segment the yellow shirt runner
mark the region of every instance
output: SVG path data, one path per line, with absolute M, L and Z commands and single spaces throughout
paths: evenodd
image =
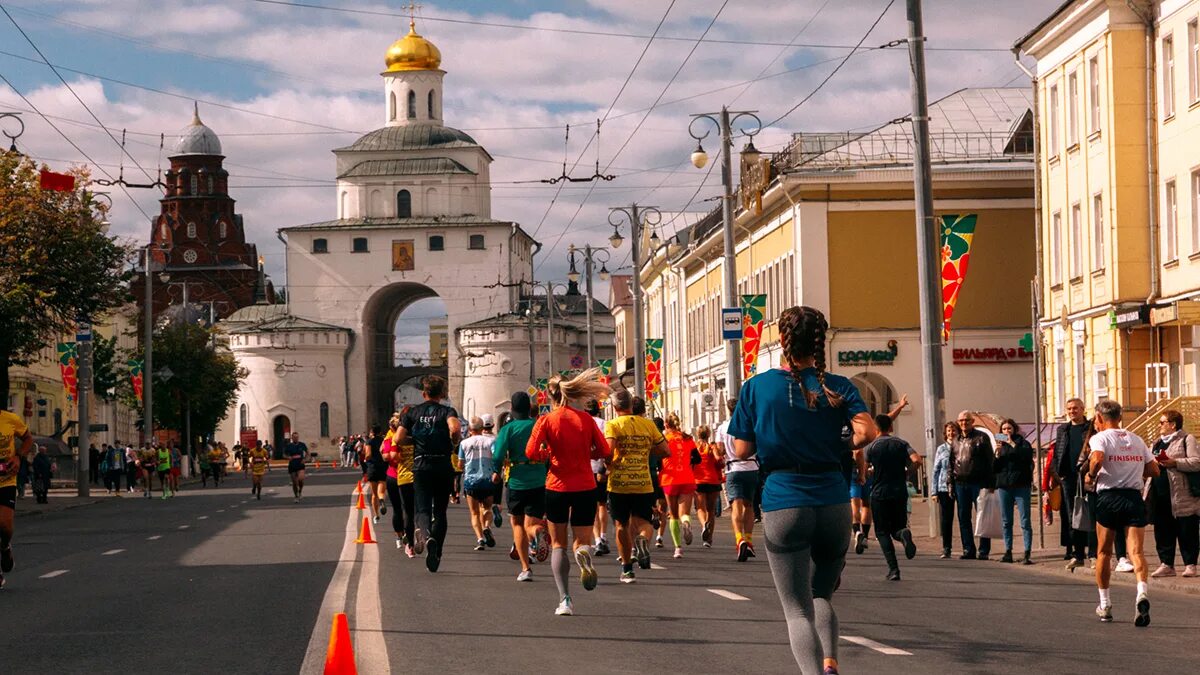
M 615 439 L 608 481 L 608 491 L 612 493 L 625 494 L 642 494 L 654 492 L 649 463 L 651 449 L 656 445 L 665 441 L 664 437 L 652 421 L 641 416 L 626 414 L 609 421 L 605 425 L 605 438 Z

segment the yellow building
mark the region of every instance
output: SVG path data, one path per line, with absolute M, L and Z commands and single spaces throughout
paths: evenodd
M 1133 415 L 1156 401 L 1200 393 L 1195 346 L 1200 344 L 1197 328 L 1200 318 L 1200 125 L 1200 37 L 1197 33 L 1200 0 L 1145 1 L 1077 0 L 1066 3 L 1016 43 L 1015 50 L 1035 58 L 1038 125 L 1040 323 L 1044 348 L 1045 410 L 1048 418 L 1062 417 L 1067 399 L 1078 396 L 1090 405 L 1104 398 L 1116 399 Z
M 797 134 L 791 144 L 742 178 L 745 201 L 734 219 L 739 294 L 767 294 L 766 320 L 758 369 L 780 365 L 776 317 L 787 307 L 806 304 L 825 311 L 832 328 L 827 346 L 828 369 L 853 378 L 874 412 L 885 412 L 906 392 L 913 403 L 896 427 L 916 444 L 921 435 L 921 363 L 910 124 L 901 121 L 864 133 Z M 935 212 L 940 215 L 976 215 L 977 223 L 968 272 L 953 321 L 954 329 L 944 350 L 948 409 L 970 408 L 994 411 L 1027 420 L 1032 418 L 1034 373 L 1030 354 L 1018 346 L 1032 322 L 1030 296 L 1034 265 L 1034 231 L 1031 93 L 1028 88 L 961 90 L 933 103 L 930 108 Z M 683 365 L 677 395 L 668 375 L 668 403 L 677 400 L 686 424 L 713 423 L 725 417 L 725 355 L 720 333 L 722 298 L 722 233 L 719 209 L 678 235 L 681 249 L 665 266 L 651 259 L 641 269 L 646 288 L 657 288 L 665 272 L 668 292 L 676 275 L 675 299 L 682 311 L 680 343 Z M 643 309 L 653 315 L 653 302 Z

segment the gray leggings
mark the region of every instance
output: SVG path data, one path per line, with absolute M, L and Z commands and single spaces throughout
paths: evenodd
M 819 507 L 803 507 L 763 512 L 769 564 L 786 619 L 791 647 L 802 674 L 822 675 L 824 658 L 837 658 L 838 623 L 831 601 L 834 587 L 845 565 L 845 556 L 850 542 L 851 518 L 850 507 L 848 503 Z

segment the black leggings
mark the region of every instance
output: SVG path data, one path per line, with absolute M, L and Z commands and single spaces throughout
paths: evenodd
M 443 542 L 447 527 L 446 516 L 453 477 L 449 467 L 438 469 L 415 471 L 413 484 L 414 494 L 415 527 L 420 529 L 434 539 Z
M 403 533 L 407 542 L 412 542 L 414 533 L 414 483 L 407 483 L 403 485 L 399 485 L 396 478 L 388 476 L 386 480 L 386 486 L 388 497 L 393 509 L 392 522 L 394 532 Z
M 940 526 L 941 541 L 943 550 L 947 552 L 951 550 L 952 546 L 952 542 L 953 524 L 956 512 L 954 497 L 950 492 L 939 492 L 935 495 L 939 506 Z

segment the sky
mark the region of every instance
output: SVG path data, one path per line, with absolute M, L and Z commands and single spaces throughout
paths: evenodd
M 781 149 L 795 132 L 866 130 L 910 113 L 908 58 L 904 45 L 874 49 L 906 35 L 904 0 L 877 0 L 465 0 L 425 3 L 416 11 L 417 31 L 440 47 L 445 78 L 444 123 L 471 133 L 493 156 L 493 218 L 516 221 L 545 246 L 535 260 L 537 280 L 564 280 L 568 245 L 604 245 L 609 235 L 608 208 L 635 202 L 669 211 L 709 211 L 721 190 L 714 143 L 706 145 L 712 159 L 704 171 L 690 166 L 689 114 L 731 109 L 757 111 L 765 126 L 754 141 L 763 152 Z M 201 117 L 221 138 L 236 207 L 276 283 L 284 279 L 283 250 L 276 229 L 335 218 L 334 149 L 384 124 L 383 59 L 387 46 L 407 32 L 408 11 L 401 2 L 314 0 L 0 0 L 11 18 L 0 13 L 0 75 L 0 112 L 21 112 L 26 128 L 17 147 L 55 170 L 86 163 L 96 176 L 118 175 L 120 163 L 129 182 L 145 182 L 168 166 L 166 156 L 198 100 Z M 1060 0 L 925 0 L 929 97 L 932 101 L 965 87 L 1029 87 L 1010 52 L 1011 44 L 1054 10 Z M 113 191 L 112 233 L 137 244 L 147 241 L 159 194 L 152 190 Z M 599 160 L 601 172 L 618 176 L 610 182 L 554 187 L 531 181 L 559 176 L 565 155 L 572 175 L 589 175 Z M 628 265 L 628 245 L 613 252 L 612 271 Z M 599 118 L 605 120 L 597 143 L 593 132 Z M 566 124 L 571 124 L 570 143 L 563 147 Z M 56 65 L 66 84 L 42 60 Z M 864 49 L 846 58 L 861 39 Z M 68 140 L 33 110 L 34 105 Z

